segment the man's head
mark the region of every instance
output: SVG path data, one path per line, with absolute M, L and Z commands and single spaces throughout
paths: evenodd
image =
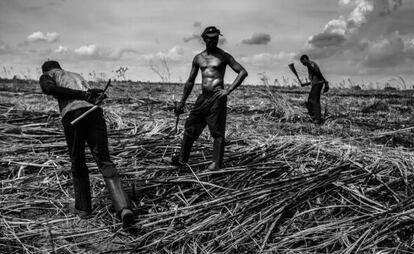
M 300 58 L 301 63 L 306 66 L 307 65 L 310 63 L 310 59 L 309 59 L 308 55 L 302 55 Z
M 42 67 L 42 72 L 44 73 L 49 71 L 53 69 L 62 69 L 60 65 L 57 61 L 49 60 L 43 63 L 41 69 Z
M 217 47 L 219 39 L 219 36 L 222 35 L 220 32 L 221 31 L 214 26 L 209 26 L 207 27 L 206 27 L 201 36 L 206 44 L 206 46 L 208 49 L 212 49 Z

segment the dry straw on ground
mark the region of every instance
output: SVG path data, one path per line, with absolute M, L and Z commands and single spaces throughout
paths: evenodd
M 134 204 L 136 223 L 132 231 L 124 231 L 114 215 L 102 178 L 89 155 L 88 162 L 91 173 L 94 208 L 94 217 L 89 220 L 82 220 L 73 215 L 70 209 L 73 198 L 66 145 L 56 112 L 40 112 L 14 109 L 12 104 L 0 104 L 0 127 L 1 157 L 0 162 L 1 192 L 0 249 L 6 253 L 223 253 L 408 253 L 413 251 L 413 230 L 414 194 L 412 188 L 414 164 L 413 154 L 403 149 L 380 146 L 365 147 L 366 138 L 350 141 L 339 138 L 322 138 L 306 135 L 284 136 L 265 136 L 250 129 L 251 135 L 229 137 L 226 146 L 225 169 L 211 172 L 205 170 L 211 155 L 211 142 L 203 136 L 194 149 L 194 155 L 187 167 L 175 168 L 168 165 L 168 158 L 179 148 L 181 133 L 173 134 L 173 118 L 165 113 L 173 107 L 172 103 L 153 100 L 135 101 L 130 104 L 131 110 L 154 104 L 163 110 L 146 115 L 145 109 L 133 120 L 120 117 L 122 111 L 113 106 L 105 111 L 111 128 L 110 135 L 111 153 L 121 173 L 125 187 Z M 390 133 L 379 133 L 376 137 L 390 135 Z M 245 110 L 232 107 L 230 111 Z

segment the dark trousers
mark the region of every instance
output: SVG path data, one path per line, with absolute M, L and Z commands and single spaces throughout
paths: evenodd
M 194 141 L 198 139 L 207 124 L 211 134 L 214 139 L 213 160 L 219 168 L 222 164 L 223 158 L 225 138 L 225 133 L 227 110 L 227 97 L 219 97 L 220 93 L 214 93 L 212 94 L 201 94 L 195 103 L 185 123 L 185 130 L 180 153 L 179 160 L 184 163 L 188 162 L 193 143 Z
M 322 121 L 321 109 L 321 105 L 320 101 L 321 93 L 323 87 L 323 83 L 319 83 L 317 84 L 313 84 L 310 91 L 306 105 L 310 116 L 311 116 L 312 120 L 317 121 Z
M 84 211 L 91 211 L 90 185 L 89 180 L 89 174 L 85 159 L 85 143 L 87 143 L 94 159 L 97 164 L 99 169 L 105 178 L 110 178 L 116 176 L 117 172 L 114 164 L 110 158 L 108 149 L 107 128 L 102 109 L 98 108 L 73 126 L 69 123 L 75 119 L 90 108 L 82 108 L 67 113 L 62 120 L 65 135 L 69 151 L 71 162 L 71 169 L 75 193 L 75 208 Z
M 210 95 L 201 94 L 198 98 L 193 107 L 186 121 L 185 126 L 185 134 L 192 138 L 193 140 L 197 140 L 201 134 L 205 127 L 207 125 L 213 138 L 224 137 L 225 133 L 227 110 L 227 97 L 218 97 L 218 93 Z

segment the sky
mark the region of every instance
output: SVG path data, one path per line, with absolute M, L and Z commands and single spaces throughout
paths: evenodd
M 394 82 L 401 77 L 408 83 L 414 83 L 414 0 L 212 0 L 206 1 L 194 0 L 6 0 L 0 0 L 0 77 L 14 74 L 36 78 L 40 73 L 40 67 L 43 62 L 50 59 L 59 61 L 64 69 L 81 73 L 88 79 L 117 77 L 116 69 L 127 66 L 126 79 L 158 82 L 163 78 L 175 82 L 185 82 L 188 77 L 193 57 L 206 48 L 199 36 L 206 26 L 214 25 L 220 29 L 223 35 L 218 46 L 231 54 L 249 73 L 246 84 L 260 84 L 263 73 L 272 85 L 277 79 L 282 85 L 287 78 L 294 79 L 286 65 L 294 62 L 304 80 L 306 72 L 297 59 L 301 54 L 307 54 L 318 63 L 326 78 L 333 83 L 349 79 L 355 82 Z M 226 82 L 231 83 L 236 75 L 229 67 L 226 74 Z M 166 74 L 167 67 L 171 75 Z

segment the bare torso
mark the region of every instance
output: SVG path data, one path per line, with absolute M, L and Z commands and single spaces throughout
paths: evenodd
M 224 77 L 227 64 L 227 53 L 218 48 L 214 53 L 204 51 L 197 55 L 195 59 L 201 71 L 202 77 L 202 93 L 211 93 L 224 88 Z

